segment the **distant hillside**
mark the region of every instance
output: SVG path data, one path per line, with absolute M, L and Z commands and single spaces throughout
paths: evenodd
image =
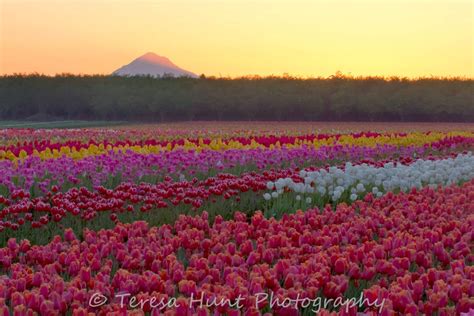
M 126 76 L 133 76 L 148 75 L 156 77 L 161 77 L 166 75 L 170 76 L 179 77 L 183 76 L 190 77 L 197 77 L 196 74 L 181 68 L 176 65 L 167 58 L 150 52 L 143 55 L 134 60 L 130 63 L 120 68 L 113 72 L 113 75 Z

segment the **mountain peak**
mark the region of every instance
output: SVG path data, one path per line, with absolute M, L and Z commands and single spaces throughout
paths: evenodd
M 154 56 L 159 57 L 163 57 L 153 52 L 148 52 L 141 56 L 142 57 L 156 57 Z
M 156 77 L 160 77 L 165 75 L 169 75 L 177 77 L 185 76 L 192 77 L 197 77 L 196 74 L 181 68 L 176 65 L 169 59 L 167 57 L 161 56 L 153 52 L 148 52 L 143 55 L 137 58 L 127 65 L 120 68 L 113 72 L 114 75 L 127 76 L 145 76 L 147 75 Z
M 137 60 L 139 60 L 146 61 L 151 63 L 155 63 L 173 66 L 176 66 L 166 57 L 158 55 L 157 54 L 152 52 L 149 52 L 137 58 Z

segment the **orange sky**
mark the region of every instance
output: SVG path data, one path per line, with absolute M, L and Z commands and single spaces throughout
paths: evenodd
M 6 0 L 0 0 L 0 74 L 40 72 L 47 74 L 65 73 L 107 74 L 148 51 L 169 57 L 177 65 L 198 74 L 233 76 L 253 74 L 267 75 L 288 73 L 299 76 L 329 76 L 338 70 L 355 75 L 446 76 L 459 76 L 474 77 L 473 64 L 473 1 L 469 0 L 269 0 Z

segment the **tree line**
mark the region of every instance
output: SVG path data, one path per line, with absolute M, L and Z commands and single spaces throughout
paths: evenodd
M 91 76 L 61 75 L 54 76 L 36 75 L 13 75 L 0 77 L 0 120 L 46 120 L 50 119 L 117 120 L 151 122 L 197 120 L 282 120 L 347 121 L 449 121 L 470 122 L 474 121 L 473 79 L 459 78 L 423 78 L 413 79 L 393 77 L 349 77 L 339 73 L 328 78 L 263 77 L 221 78 L 209 77 L 191 78 L 155 77 L 143 76 L 128 77 L 95 75 Z

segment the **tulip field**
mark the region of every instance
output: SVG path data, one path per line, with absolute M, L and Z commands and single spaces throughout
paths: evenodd
M 231 122 L 146 125 L 74 129 L 0 129 L 0 316 L 13 315 L 374 315 L 474 315 L 474 138 L 474 126 L 442 124 L 403 124 L 399 125 L 336 123 L 240 123 Z

